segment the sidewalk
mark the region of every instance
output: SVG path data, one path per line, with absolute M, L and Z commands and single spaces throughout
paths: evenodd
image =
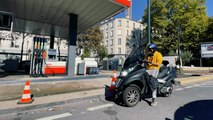
M 90 76 L 85 76 L 72 78 L 66 77 L 46 78 L 47 79 L 43 78 L 31 79 L 30 82 L 30 86 L 31 94 L 35 95 L 33 96 L 35 97 L 48 96 L 56 94 L 71 93 L 69 92 L 83 91 L 97 89 L 103 88 L 104 86 L 104 84 L 110 84 L 111 82 L 111 80 L 110 75 L 92 75 Z M 22 92 L 24 88 L 25 84 L 25 81 L 30 79 L 25 79 L 21 80 L 13 80 L 7 81 L 3 80 L 2 82 L 0 79 L 0 101 L 6 101 L 11 100 L 18 99 L 22 97 Z
M 111 82 L 111 79 L 109 74 L 113 75 L 111 70 L 106 75 L 105 77 L 99 78 L 75 80 L 59 81 L 54 81 L 42 83 L 31 83 L 31 94 L 33 94 L 35 99 L 33 103 L 29 104 L 17 105 L 17 102 L 21 99 L 23 88 L 24 90 L 24 84 L 19 86 L 15 85 L 6 85 L 0 86 L 0 99 L 2 99 L 0 102 L 0 115 L 4 113 L 3 111 L 7 110 L 16 109 L 23 109 L 27 107 L 47 104 L 59 102 L 63 101 L 74 100 L 74 99 L 90 97 L 104 94 L 104 88 L 105 84 L 110 86 Z M 185 85 L 196 82 L 200 82 L 209 80 L 213 80 L 213 75 L 211 74 L 209 75 L 194 76 L 192 77 L 179 78 L 175 79 L 180 82 L 181 85 Z M 2 102 L 3 98 L 8 100 L 4 101 L 3 100 Z
M 59 75 L 55 76 L 50 75 L 46 77 L 31 77 L 28 75 L 7 75 L 3 77 L 0 77 L 0 81 L 14 81 L 15 79 L 15 81 L 19 80 L 17 81 L 26 80 L 39 80 L 50 79 L 54 80 L 61 79 L 67 79 L 69 78 L 63 75 Z M 75 80 L 79 78 L 80 78 L 84 77 L 82 78 L 97 76 L 95 75 L 76 75 L 73 80 Z M 110 71 L 101 70 L 100 74 L 98 75 L 106 75 L 104 76 L 108 75 L 112 75 L 112 73 L 114 72 Z

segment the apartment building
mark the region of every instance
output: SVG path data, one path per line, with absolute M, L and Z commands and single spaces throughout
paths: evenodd
M 127 37 L 130 37 L 131 35 L 131 31 L 134 29 L 141 29 L 142 31 L 143 27 L 142 24 L 138 22 L 134 21 L 130 19 L 124 18 L 114 18 L 116 19 L 111 19 L 101 23 L 101 24 L 100 28 L 103 33 L 104 36 L 103 41 L 104 45 L 107 47 L 108 53 L 108 54 L 113 55 L 126 55 L 129 51 L 127 50 L 126 43 Z

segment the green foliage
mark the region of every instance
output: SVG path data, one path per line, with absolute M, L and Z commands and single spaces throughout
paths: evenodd
M 171 51 L 167 54 L 170 56 L 177 56 L 178 54 L 172 51 Z
M 80 48 L 86 49 L 84 48 L 86 48 L 91 51 L 96 51 L 98 46 L 100 46 L 102 42 L 103 38 L 103 36 L 102 32 L 101 32 L 99 27 L 94 27 L 96 28 L 90 28 L 83 33 L 78 36 L 78 41 L 77 41 L 79 49 Z
M 209 17 L 208 22 L 208 27 L 206 31 L 201 35 L 202 41 L 203 42 L 212 42 L 213 40 L 213 17 Z
M 205 0 L 152 0 L 151 5 L 151 19 L 152 37 L 152 41 L 156 43 L 159 47 L 159 48 L 165 50 L 161 52 L 163 52 L 167 54 L 171 51 L 175 52 L 178 46 L 177 47 L 178 39 L 178 28 L 182 29 L 181 30 L 180 41 L 181 42 L 180 47 L 183 48 L 189 49 L 198 47 L 200 42 L 200 34 L 202 34 L 206 29 L 208 25 L 208 18 L 206 14 L 206 11 Z M 147 22 L 147 10 L 145 10 L 145 13 L 143 17 L 144 21 L 144 23 Z
M 189 63 L 191 59 L 193 54 L 192 55 L 191 51 L 185 51 L 180 54 L 182 60 L 182 64 L 185 65 L 187 64 L 185 63 Z
M 84 49 L 83 53 L 81 57 L 82 61 L 85 57 L 86 58 L 90 57 L 90 51 L 88 49 Z
M 103 38 L 103 33 L 101 32 L 99 27 L 94 27 L 96 28 L 90 28 L 83 33 L 79 35 L 78 34 L 78 38 L 77 42 L 78 48 L 85 49 L 83 50 L 87 53 L 86 55 L 88 55 L 88 53 L 86 52 L 91 52 L 95 53 L 95 54 L 99 52 L 100 54 L 100 48 L 102 48 L 102 44 L 101 46 Z M 96 56 L 99 57 L 103 57 L 101 56 Z M 82 57 L 85 57 L 85 55 L 84 53 L 84 56 Z M 89 57 L 91 56 L 87 56 Z
M 108 53 L 107 49 L 104 45 L 100 45 L 97 50 L 97 57 L 100 58 L 100 62 L 101 61 L 106 57 L 108 56 Z

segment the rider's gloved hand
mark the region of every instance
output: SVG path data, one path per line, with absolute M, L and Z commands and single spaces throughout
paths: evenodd
M 146 63 L 151 64 L 153 62 L 146 60 Z

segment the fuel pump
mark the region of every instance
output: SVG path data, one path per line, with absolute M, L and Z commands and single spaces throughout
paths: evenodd
M 31 59 L 30 70 L 30 76 L 35 77 L 44 76 L 43 73 L 42 69 L 43 67 L 44 58 L 46 49 L 46 42 L 47 42 L 46 38 L 42 37 L 34 37 L 33 40 L 33 47 Z

